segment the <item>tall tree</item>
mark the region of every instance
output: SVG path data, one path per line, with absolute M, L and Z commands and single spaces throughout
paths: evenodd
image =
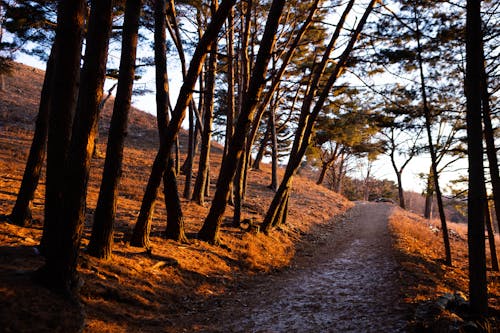
M 466 31 L 466 67 L 465 88 L 467 103 L 467 134 L 469 173 L 468 196 L 468 234 L 469 256 L 469 292 L 471 311 L 477 315 L 487 315 L 488 307 L 484 227 L 484 205 L 486 196 L 484 188 L 484 178 L 483 159 L 481 102 L 482 86 L 482 64 L 484 60 L 481 53 L 482 45 L 482 23 L 480 10 L 481 6 L 481 1 L 467 0 Z
M 229 12 L 234 4 L 235 0 L 223 0 L 220 4 L 218 10 L 213 16 L 211 21 L 199 42 L 193 54 L 188 71 L 185 77 L 179 93 L 177 101 L 172 113 L 172 117 L 165 131 L 165 135 L 160 137 L 160 146 L 154 161 L 142 203 L 141 210 L 137 221 L 146 225 L 145 221 L 147 218 L 150 207 L 151 198 L 155 199 L 155 195 L 158 191 L 164 170 L 165 170 L 168 156 L 174 143 L 177 139 L 181 124 L 185 116 L 186 109 L 192 101 L 193 91 L 194 87 L 202 69 L 207 53 L 210 49 L 213 40 L 217 39 L 218 33 L 225 21 Z M 146 232 L 147 228 L 140 228 Z
M 31 146 L 23 176 L 16 200 L 16 202 L 9 217 L 10 221 L 15 224 L 21 226 L 26 226 L 31 223 L 32 215 L 31 209 L 35 194 L 36 189 L 38 185 L 43 164 L 45 158 L 47 138 L 49 122 L 49 111 L 51 92 L 51 82 L 54 70 L 54 50 L 52 50 L 48 61 L 46 67 L 45 75 L 41 93 L 37 118 L 35 125 L 35 129 Z
M 210 186 L 209 169 L 211 144 L 212 136 L 211 136 L 213 124 L 215 85 L 217 66 L 217 40 L 214 40 L 210 48 L 210 52 L 208 62 L 208 67 L 205 73 L 204 104 L 204 120 L 203 124 L 204 130 L 202 134 L 201 141 L 200 156 L 198 166 L 198 172 L 192 196 L 192 200 L 197 202 L 200 206 L 204 204 L 204 200 L 206 188 Z M 211 12 L 213 16 L 217 9 L 217 0 L 212 0 Z
M 423 111 L 425 119 L 425 124 L 429 145 L 429 150 L 431 157 L 432 178 L 434 182 L 434 190 L 436 194 L 443 238 L 445 253 L 445 263 L 450 266 L 452 265 L 452 261 L 448 230 L 441 190 L 439 184 L 439 175 L 437 167 L 437 158 L 432 136 L 431 121 L 431 112 L 427 98 L 427 92 L 425 76 L 423 66 L 422 51 L 421 44 L 419 15 L 416 6 L 414 6 L 415 27 L 417 47 L 416 53 L 420 77 L 421 93 L 423 107 Z
M 89 247 L 89 254 L 102 258 L 110 258 L 113 239 L 113 225 L 115 220 L 118 195 L 118 188 L 121 178 L 125 135 L 127 134 L 128 118 L 131 102 L 132 90 L 134 78 L 139 24 L 142 4 L 142 0 L 127 0 L 125 6 L 121 55 L 117 91 L 110 126 L 102 179 L 97 204 L 94 215 L 92 232 Z
M 166 135 L 165 131 L 168 125 L 169 88 L 167 75 L 166 42 L 166 21 L 167 5 L 165 0 L 155 0 L 154 5 L 154 13 L 155 27 L 154 31 L 155 49 L 156 85 L 156 102 L 158 129 L 160 138 Z M 186 241 L 184 230 L 184 221 L 177 185 L 174 157 L 171 152 L 167 157 L 167 168 L 163 175 L 165 197 L 165 203 L 167 211 L 167 218 L 166 237 L 172 239 L 180 241 Z M 138 221 L 135 226 L 132 238 L 130 242 L 132 246 L 145 247 L 149 247 L 149 237 L 151 221 L 158 189 L 152 196 L 145 196 Z
M 266 81 L 267 68 L 273 51 L 276 38 L 276 34 L 285 2 L 284 0 L 273 0 L 268 15 L 265 29 L 255 63 L 251 79 L 247 90 L 244 96 L 244 101 L 240 110 L 235 128 L 235 132 L 228 148 L 227 154 L 222 163 L 218 179 L 216 192 L 208 215 L 203 225 L 198 234 L 198 237 L 203 240 L 214 243 L 219 243 L 219 231 L 220 225 L 229 197 L 230 184 L 234 178 L 239 161 L 244 150 L 245 140 L 259 100 Z
M 366 8 L 360 20 L 351 35 L 347 44 L 332 69 L 327 71 L 327 76 L 323 75 L 326 71 L 330 56 L 333 51 L 348 14 L 351 10 L 354 3 L 352 0 L 346 5 L 328 45 L 323 53 L 321 61 L 314 69 L 308 84 L 308 91 L 302 105 L 300 117 L 289 161 L 283 178 L 276 194 L 273 199 L 263 222 L 262 230 L 267 233 L 271 228 L 278 225 L 284 221 L 287 212 L 289 193 L 292 184 L 293 176 L 300 165 L 302 159 L 308 147 L 315 122 L 326 101 L 335 82 L 344 70 L 352 50 L 377 0 L 372 0 Z M 320 86 L 320 82 L 324 80 L 325 83 Z
M 63 224 L 60 207 L 61 202 L 63 202 L 63 191 L 65 184 L 65 164 L 70 142 L 72 123 L 76 105 L 77 89 L 79 78 L 82 40 L 85 17 L 85 1 L 67 1 L 58 2 L 58 7 L 56 36 L 54 44 L 54 60 L 55 66 L 52 81 L 51 90 L 58 93 L 58 98 L 50 98 L 50 121 L 48 131 L 45 212 L 44 228 L 40 247 L 46 259 L 45 263 L 36 273 L 36 279 L 47 286 L 62 290 L 69 290 L 74 286 L 76 264 L 71 261 L 73 257 L 71 239 L 67 238 L 66 230 L 60 229 Z
M 85 62 L 82 68 L 77 108 L 72 133 L 70 149 L 66 163 L 64 190 L 62 200 L 62 216 L 60 222 L 61 251 L 58 255 L 60 265 L 66 267 L 65 270 L 71 275 L 75 275 L 81 237 L 86 215 L 86 201 L 87 187 L 94 144 L 94 137 L 96 132 L 105 77 L 108 46 L 111 32 L 112 16 L 112 0 L 92 0 L 87 33 L 85 55 Z

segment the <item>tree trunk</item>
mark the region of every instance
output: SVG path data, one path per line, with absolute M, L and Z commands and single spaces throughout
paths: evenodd
M 323 182 L 327 171 L 330 165 L 328 163 L 324 162 L 322 163 L 322 167 L 320 173 L 320 174 L 317 181 L 316 182 L 317 185 L 321 185 Z
M 155 28 L 154 36 L 155 40 L 156 90 L 157 116 L 159 134 L 160 138 L 165 136 L 168 123 L 169 89 L 166 62 L 166 23 L 165 19 L 166 13 L 166 0 L 156 0 L 154 4 Z M 187 241 L 184 232 L 184 223 L 181 204 L 178 192 L 176 177 L 176 167 L 172 154 L 168 155 L 167 170 L 158 170 L 156 174 L 158 178 L 163 176 L 164 185 L 165 201 L 167 213 L 167 218 L 166 237 L 174 240 L 183 242 Z M 149 247 L 149 237 L 150 225 L 154 208 L 154 202 L 157 196 L 158 188 L 145 195 L 138 220 L 135 226 L 133 235 L 131 241 L 131 246 L 145 247 Z
M 271 136 L 272 160 L 272 178 L 271 182 L 270 187 L 273 191 L 276 191 L 278 187 L 278 174 L 277 176 L 278 168 L 278 146 L 276 128 L 275 114 L 275 110 L 277 106 L 276 104 L 271 106 L 269 114 L 269 124 Z
M 245 158 L 245 154 L 242 154 L 240 159 L 235 178 L 233 183 L 234 195 L 233 200 L 234 206 L 233 223 L 232 223 L 234 227 L 239 227 L 241 222 L 241 215 L 243 200 L 243 186 L 244 188 L 243 182 L 244 172 L 243 170 L 246 162 Z
M 481 68 L 482 78 L 482 92 L 481 97 L 483 110 L 482 113 L 484 128 L 484 138 L 486 145 L 486 151 L 488 159 L 488 164 L 492 187 L 495 214 L 500 231 L 500 173 L 498 165 L 497 150 L 495 146 L 495 135 L 491 120 L 490 95 L 488 91 L 488 79 L 484 63 L 483 61 Z M 482 56 L 484 59 L 484 49 L 481 49 Z
M 428 177 L 425 195 L 425 203 L 424 216 L 427 220 L 432 218 L 433 199 L 434 189 L 433 182 L 434 184 L 433 175 L 432 166 L 431 166 Z
M 268 126 L 260 143 L 258 151 L 254 161 L 253 162 L 252 168 L 256 170 L 260 170 L 260 164 L 264 155 L 265 150 L 267 146 L 267 144 L 270 138 L 270 133 L 271 129 L 268 124 Z
M 20 188 L 17 197 L 15 205 L 8 219 L 13 223 L 20 226 L 26 226 L 30 224 L 32 219 L 31 209 L 36 189 L 38 185 L 43 163 L 45 158 L 47 137 L 49 122 L 49 110 L 51 94 L 51 89 L 50 85 L 54 70 L 54 49 L 52 49 L 47 63 L 45 76 L 41 93 L 38 114 L 36 122 L 34 135 Z
M 479 1 L 467 0 L 466 31 L 466 75 L 465 80 L 466 104 L 467 136 L 469 171 L 468 208 L 468 234 L 469 256 L 469 292 L 471 312 L 476 315 L 486 315 L 488 310 L 488 301 L 486 269 L 484 225 L 484 205 L 485 199 L 483 159 L 481 101 L 482 88 L 481 69 L 484 60 L 481 54 L 482 44 L 482 36 L 480 5 Z
M 183 167 L 181 167 L 181 171 L 185 173 L 186 177 L 185 178 L 184 194 L 183 195 L 186 200 L 191 200 L 191 193 L 193 173 L 194 148 L 194 133 L 195 135 L 194 126 L 195 126 L 194 121 L 194 113 L 191 106 L 189 107 L 189 111 L 188 115 L 189 119 L 188 142 L 188 147 L 187 156 Z
M 311 112 L 309 111 L 311 107 L 319 85 L 320 80 L 324 79 L 323 74 L 329 60 L 330 54 L 334 48 L 348 14 L 352 8 L 354 1 L 351 0 L 346 7 L 340 19 L 329 43 L 324 53 L 321 63 L 316 70 L 312 77 L 309 92 L 303 102 L 298 127 L 292 148 L 290 159 L 280 186 L 277 191 L 263 221 L 262 228 L 264 232 L 268 232 L 271 227 L 277 223 L 275 219 L 281 206 L 285 203 L 286 196 L 291 186 L 293 175 L 299 166 L 308 146 L 314 123 L 325 102 L 330 94 L 330 91 L 343 69 L 356 42 L 372 9 L 377 0 L 371 0 L 356 28 L 353 32 L 348 43 L 339 58 L 322 89 L 317 99 Z
M 402 184 L 402 176 L 400 172 L 397 172 L 396 175 L 397 175 L 398 189 L 399 206 L 403 209 L 406 209 L 404 194 L 404 192 Z
M 233 64 L 234 60 L 234 30 L 233 26 L 234 22 L 233 17 L 233 11 L 232 9 L 228 16 L 227 31 L 227 74 L 228 90 L 227 103 L 226 126 L 226 130 L 224 150 L 224 158 L 227 153 L 227 148 L 232 137 L 234 130 L 235 99 L 234 90 L 234 79 L 235 73 Z
M 67 162 L 67 168 L 63 201 L 63 229 L 67 246 L 73 246 L 70 260 L 75 270 L 80 240 L 86 215 L 86 205 L 87 187 L 90 170 L 90 165 L 94 148 L 94 138 L 97 131 L 102 93 L 105 79 L 109 40 L 111 32 L 112 16 L 112 0 L 93 0 L 87 34 L 84 65 L 82 70 L 77 110 L 73 127 L 70 153 Z M 93 253 L 91 245 L 89 243 L 89 253 Z
M 445 264 L 451 267 L 452 263 L 451 251 L 448 231 L 441 191 L 439 184 L 439 176 L 437 168 L 437 159 L 434 145 L 433 143 L 431 126 L 432 122 L 431 117 L 431 112 L 428 105 L 425 81 L 421 48 L 420 41 L 420 34 L 419 21 L 416 10 L 414 11 L 417 37 L 417 59 L 419 68 L 422 100 L 423 104 L 423 109 L 425 117 L 425 124 L 429 146 L 429 150 L 431 157 L 431 165 L 434 183 L 434 188 L 436 196 L 441 224 L 445 254 Z
M 54 46 L 54 69 L 51 88 L 51 92 L 57 92 L 58 98 L 50 98 L 50 104 L 47 152 L 47 169 L 45 211 L 45 223 L 40 247 L 46 259 L 45 263 L 35 274 L 35 279 L 48 287 L 68 292 L 76 286 L 76 259 L 79 246 L 79 238 L 68 234 L 68 228 L 63 228 L 61 205 L 63 201 L 63 191 L 65 184 L 65 164 L 70 142 L 72 125 L 76 104 L 77 89 L 80 69 L 81 51 L 85 12 L 85 1 L 62 1 L 58 3 L 58 21 Z
M 264 33 L 256 60 L 253 74 L 240 111 L 235 129 L 235 133 L 228 149 L 228 154 L 222 163 L 217 184 L 217 189 L 208 215 L 198 235 L 200 239 L 214 243 L 219 243 L 219 237 L 218 233 L 223 214 L 225 210 L 229 196 L 230 184 L 234 177 L 238 163 L 245 148 L 245 140 L 259 100 L 266 81 L 267 68 L 274 46 L 276 39 L 276 34 L 281 16 L 282 11 L 285 4 L 285 0 L 273 0 L 268 16 Z
M 128 118 L 131 102 L 133 82 L 135 75 L 135 68 L 139 23 L 142 4 L 142 0 L 127 0 L 126 3 L 123 30 L 122 46 L 117 91 L 109 131 L 106 155 L 97 205 L 95 211 L 91 239 L 89 245 L 89 254 L 101 258 L 110 258 L 113 240 L 113 226 L 115 219 L 118 194 L 118 187 L 121 179 L 124 143 L 125 138 L 127 134 Z
M 223 0 L 220 5 L 218 10 L 213 17 L 203 36 L 200 40 L 195 50 L 191 60 L 190 66 L 180 90 L 176 105 L 172 113 L 172 118 L 165 131 L 165 135 L 160 138 L 161 142 L 160 147 L 154 160 L 151 172 L 143 199 L 139 216 L 135 229 L 146 228 L 150 225 L 147 221 L 142 221 L 144 217 L 151 216 L 149 210 L 153 210 L 150 201 L 154 202 L 157 195 L 163 172 L 166 168 L 167 158 L 174 143 L 178 136 L 179 130 L 185 115 L 186 109 L 192 101 L 193 90 L 203 65 L 206 56 L 206 52 L 210 50 L 212 43 L 217 37 L 219 31 L 225 21 L 229 11 L 234 4 L 235 0 Z M 140 242 L 133 236 L 130 245 L 141 246 L 145 245 L 136 245 Z M 138 235 L 142 234 L 145 235 L 149 232 L 137 232 Z M 147 240 L 142 243 L 147 245 Z M 134 236 L 137 231 L 134 230 Z
M 204 104 L 205 108 L 204 115 L 204 124 L 203 122 L 204 131 L 202 137 L 200 156 L 198 167 L 198 172 L 193 192 L 192 199 L 200 205 L 204 205 L 205 191 L 211 182 L 208 176 L 208 171 L 210 160 L 211 138 L 214 106 L 215 84 L 217 65 L 217 41 L 214 40 L 210 48 L 210 56 L 208 62 L 208 69 L 206 73 L 206 82 L 204 92 Z M 213 0 L 211 13 L 214 14 L 217 9 L 217 1 Z
M 188 242 L 184 228 L 184 219 L 180 200 L 178 192 L 175 169 L 176 168 L 171 157 L 167 163 L 167 168 L 164 173 L 164 195 L 167 214 L 167 223 L 165 237 L 179 242 L 186 243 Z
M 309 10 L 309 14 L 289 47 L 289 49 L 283 58 L 279 69 L 275 75 L 273 75 L 273 79 L 269 88 L 264 98 L 260 103 L 254 121 L 253 119 L 252 127 L 247 144 L 247 155 L 250 156 L 251 152 L 251 148 L 254 144 L 261 121 L 263 115 L 267 107 L 280 84 L 283 75 L 285 71 L 300 43 L 303 37 L 310 27 L 312 23 L 318 8 L 319 0 L 314 0 Z M 254 166 L 253 168 L 258 169 Z
M 493 271 L 499 271 L 499 266 L 496 249 L 494 230 L 493 229 L 489 206 L 488 201 L 486 201 L 485 204 L 485 223 L 488 235 L 488 241 L 490 250 L 491 260 L 491 266 Z M 486 193 L 486 188 L 485 191 Z

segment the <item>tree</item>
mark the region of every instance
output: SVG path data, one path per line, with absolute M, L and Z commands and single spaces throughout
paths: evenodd
M 156 78 L 156 100 L 158 129 L 160 138 L 166 135 L 165 131 L 168 125 L 169 88 L 168 81 L 166 63 L 166 16 L 167 8 L 165 0 L 155 0 L 154 5 L 155 29 L 154 28 L 155 50 Z M 174 159 L 173 154 L 168 154 L 166 163 L 167 167 L 163 174 L 165 203 L 167 210 L 167 218 L 166 237 L 172 239 L 183 242 L 187 241 L 184 231 L 184 220 L 178 192 Z M 134 229 L 133 235 L 131 241 L 131 246 L 145 247 L 149 248 L 149 239 L 150 227 L 154 206 L 154 202 L 157 196 L 158 187 L 152 196 L 145 196 L 139 217 Z
M 54 70 L 54 49 L 47 63 L 44 80 L 41 93 L 37 118 L 35 125 L 35 129 L 26 166 L 23 175 L 22 181 L 17 195 L 16 202 L 8 219 L 13 223 L 20 226 L 26 226 L 30 224 L 32 219 L 31 209 L 36 189 L 38 185 L 44 159 L 45 159 L 49 120 L 49 112 L 51 92 L 51 82 Z
M 481 105 L 482 83 L 482 64 L 484 60 L 481 54 L 482 44 L 482 24 L 480 11 L 481 3 L 477 1 L 467 0 L 466 31 L 466 66 L 465 89 L 467 104 L 466 112 L 469 173 L 468 192 L 468 234 L 469 256 L 469 294 L 472 313 L 476 315 L 487 315 L 488 306 L 484 228 L 484 205 L 486 196 L 484 186 L 483 152 L 482 139 L 482 109 Z
M 193 192 L 192 200 L 197 202 L 199 205 L 203 205 L 206 188 L 210 186 L 209 172 L 210 152 L 212 136 L 211 136 L 213 124 L 214 103 L 215 85 L 217 66 L 217 40 L 213 40 L 210 49 L 210 53 L 208 61 L 208 67 L 205 73 L 204 102 L 204 120 L 203 124 L 204 130 L 202 134 L 201 141 L 200 159 L 198 165 L 198 172 Z M 212 0 L 211 12 L 213 16 L 217 9 L 217 0 Z
M 67 234 L 68 229 L 60 229 L 63 224 L 60 208 L 60 204 L 63 200 L 65 181 L 65 164 L 70 142 L 72 122 L 76 104 L 77 86 L 79 76 L 85 5 L 85 1 L 60 1 L 58 5 L 58 21 L 54 46 L 54 59 L 55 65 L 51 90 L 60 94 L 58 98 L 50 98 L 50 121 L 48 131 L 46 191 L 45 204 L 45 223 L 40 247 L 46 259 L 45 263 L 36 273 L 36 279 L 49 287 L 61 290 L 69 290 L 75 286 L 76 264 L 76 257 L 73 250 L 77 248 L 78 238 Z
M 333 50 L 344 24 L 345 20 L 353 5 L 353 0 L 347 4 L 329 43 L 324 52 L 320 62 L 314 69 L 309 82 L 308 93 L 305 98 L 302 105 L 300 117 L 289 161 L 283 179 L 263 221 L 262 230 L 268 232 L 273 227 L 283 223 L 287 212 L 289 192 L 291 187 L 293 176 L 300 164 L 309 144 L 309 142 L 315 122 L 327 99 L 334 84 L 345 68 L 351 52 L 376 1 L 372 0 L 366 8 L 359 22 L 350 37 L 343 51 L 331 70 L 326 71 L 328 75 L 324 76 L 325 71 L 329 62 L 330 55 Z M 319 93 L 317 90 L 323 80 L 325 83 L 321 87 Z M 316 100 L 314 96 L 318 96 Z
M 135 75 L 135 68 L 139 22 L 142 4 L 142 0 L 126 0 L 123 29 L 122 46 L 117 91 L 110 126 L 102 179 L 97 204 L 94 215 L 91 239 L 89 245 L 89 254 L 101 258 L 110 258 L 113 239 L 113 226 L 115 218 L 118 195 L 118 186 L 120 182 L 122 167 L 124 143 L 127 130 L 133 83 Z
M 198 233 L 198 238 L 215 244 L 219 243 L 219 229 L 223 214 L 225 210 L 229 196 L 230 184 L 234 178 L 239 161 L 244 151 L 245 140 L 259 100 L 265 84 L 267 68 L 269 63 L 276 39 L 276 34 L 281 16 L 285 3 L 283 0 L 273 0 L 269 11 L 265 29 L 255 63 L 251 79 L 243 100 L 242 108 L 239 113 L 234 133 L 225 157 L 222 163 L 218 179 L 216 192 L 208 215 L 202 227 Z
M 148 211 L 151 207 L 151 203 L 156 197 L 163 173 L 166 167 L 167 158 L 171 151 L 171 148 L 176 140 L 180 129 L 181 124 L 185 116 L 186 109 L 190 104 L 192 100 L 193 90 L 203 66 L 207 53 L 210 49 L 213 40 L 217 38 L 218 33 L 225 21 L 229 12 L 234 4 L 234 0 L 224 0 L 220 3 L 219 8 L 213 17 L 204 34 L 198 43 L 191 60 L 188 72 L 187 72 L 180 90 L 177 101 L 172 113 L 172 117 L 165 131 L 165 135 L 160 137 L 160 146 L 154 161 L 142 203 L 141 210 L 138 221 L 147 219 Z

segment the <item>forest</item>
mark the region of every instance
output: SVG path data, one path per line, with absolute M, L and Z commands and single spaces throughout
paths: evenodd
M 496 1 L 358 0 L 243 0 L 68 0 L 52 1 L 0 0 L 0 185 L 0 297 L 7 306 L 0 312 L 0 322 L 8 331 L 169 332 L 194 331 L 351 331 L 500 332 L 500 277 L 495 240 L 499 241 L 500 173 L 498 158 L 498 100 L 500 93 L 500 3 Z M 355 281 L 361 267 L 336 264 L 353 238 L 364 244 L 346 261 L 372 268 L 373 281 L 358 280 L 367 290 L 379 287 L 375 272 L 400 275 L 389 279 L 397 292 L 385 291 L 386 302 L 411 304 L 386 309 L 397 323 L 390 328 L 352 317 L 357 310 L 346 311 L 347 326 L 319 310 L 299 310 L 307 314 L 318 313 L 317 326 L 302 326 L 252 313 L 242 290 L 261 288 L 270 293 L 268 301 L 295 308 L 289 296 L 300 290 L 291 288 L 286 297 L 278 293 L 279 285 L 300 283 L 283 275 L 292 267 L 311 272 L 328 261 L 332 276 Z M 380 261 L 362 261 L 376 246 L 383 256 L 394 251 L 397 264 L 387 273 Z M 423 192 L 408 191 L 409 167 L 417 169 Z M 21 56 L 44 63 L 44 71 L 19 64 Z M 149 115 L 133 107 L 136 96 L 147 101 Z M 436 303 L 449 317 L 428 318 Z M 343 294 L 346 304 L 356 303 L 353 287 Z M 33 322 L 20 319 L 28 313 Z M 320 297 L 311 306 L 320 307 Z M 248 311 L 249 321 L 241 319 Z

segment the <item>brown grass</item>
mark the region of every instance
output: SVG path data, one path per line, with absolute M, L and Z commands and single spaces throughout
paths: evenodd
M 162 237 L 166 218 L 163 194 L 157 201 L 151 232 L 152 248 L 151 252 L 128 246 L 128 238 L 135 222 L 158 142 L 155 117 L 133 109 L 126 143 L 123 175 L 119 193 L 113 258 L 110 262 L 97 260 L 82 253 L 79 270 L 85 281 L 80 297 L 85 309 L 85 332 L 150 332 L 178 330 L 177 323 L 168 320 L 178 312 L 194 311 L 198 303 L 237 287 L 240 282 L 249 276 L 283 268 L 289 264 L 303 235 L 311 232 L 315 225 L 332 223 L 334 217 L 353 205 L 336 194 L 305 179 L 297 177 L 291 197 L 288 224 L 280 231 L 272 231 L 269 236 L 250 233 L 231 227 L 232 208 L 228 207 L 222 227 L 222 241 L 226 247 L 216 247 L 193 239 L 191 244 L 179 244 Z M 29 273 L 43 264 L 43 260 L 33 252 L 41 236 L 43 209 L 44 184 L 42 180 L 36 192 L 33 210 L 35 221 L 31 227 L 23 228 L 0 222 L 0 299 L 4 305 L 0 313 L 0 325 L 7 331 L 26 331 L 26 326 L 38 331 L 72 331 L 82 323 L 82 313 L 78 307 L 30 282 Z M 19 64 L 16 69 L 16 77 L 6 78 L 7 92 L 0 92 L 0 214 L 9 214 L 15 200 L 30 145 L 43 72 Z M 266 187 L 271 182 L 270 167 L 264 164 L 262 170 L 250 170 L 247 199 L 244 208 L 244 217 L 253 217 L 260 222 L 274 193 Z M 93 160 L 88 192 L 88 218 L 86 222 L 82 247 L 86 246 L 91 228 L 91 216 L 97 200 L 103 160 Z M 187 234 L 192 237 L 200 228 L 209 208 L 182 200 Z M 106 106 L 100 126 L 99 150 L 105 151 L 106 132 L 111 114 L 112 101 Z M 212 195 L 220 161 L 221 147 L 214 144 L 211 169 Z M 181 134 L 181 146 L 185 146 L 186 136 Z M 183 187 L 184 176 L 179 178 L 179 189 Z M 75 320 L 60 320 L 67 315 Z
M 468 295 L 468 265 L 467 242 L 467 229 L 465 224 L 448 223 L 452 253 L 453 266 L 449 267 L 444 264 L 444 251 L 441 232 L 439 228 L 439 221 L 435 220 L 431 221 L 426 220 L 421 217 L 398 208 L 394 210 L 390 218 L 390 227 L 395 239 L 395 247 L 397 251 L 399 260 L 403 268 L 402 280 L 406 303 L 416 306 L 426 301 L 433 300 L 446 293 L 460 292 L 464 295 Z M 500 273 L 488 270 L 488 284 L 489 304 L 494 314 L 500 311 Z M 490 253 L 487 249 L 487 260 L 490 264 Z M 497 234 L 496 241 L 500 245 L 500 240 Z

